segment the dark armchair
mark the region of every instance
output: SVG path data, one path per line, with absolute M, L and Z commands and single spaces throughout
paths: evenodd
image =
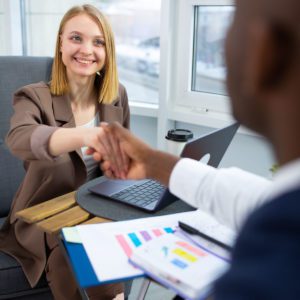
M 2 56 L 0 56 L 0 227 L 1 227 L 10 209 L 11 202 L 24 174 L 23 166 L 21 161 L 11 155 L 5 144 L 5 137 L 9 128 L 10 118 L 12 114 L 12 105 L 13 93 L 19 88 L 27 84 L 42 81 L 48 82 L 50 78 L 52 63 L 53 59 L 49 57 Z M 45 276 L 43 276 L 37 286 L 32 289 L 29 284 L 19 264 L 15 259 L 0 251 L 0 299 L 35 300 L 44 300 L 53 299 L 51 292 L 47 284 Z M 125 300 L 128 296 L 131 288 L 131 281 L 125 282 Z
M 48 81 L 50 77 L 52 62 L 52 58 L 44 57 L 0 56 L 0 228 L 9 211 L 11 202 L 24 174 L 24 172 L 21 161 L 11 155 L 4 142 L 6 134 L 9 128 L 9 122 L 12 112 L 12 100 L 14 91 L 23 86 L 30 83 L 42 81 Z M 53 298 L 44 276 L 37 286 L 33 290 L 30 286 L 18 262 L 13 258 L 0 251 L 0 299 L 36 300 L 41 299 L 53 299 Z

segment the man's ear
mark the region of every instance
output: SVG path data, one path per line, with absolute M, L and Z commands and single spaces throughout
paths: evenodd
M 295 42 L 290 32 L 285 28 L 277 24 L 269 23 L 265 21 L 257 22 L 250 27 L 248 34 L 249 41 L 248 46 L 245 65 L 245 82 L 244 84 L 245 92 L 252 94 L 258 91 L 268 90 L 270 88 L 280 85 L 284 79 L 293 59 L 295 52 Z

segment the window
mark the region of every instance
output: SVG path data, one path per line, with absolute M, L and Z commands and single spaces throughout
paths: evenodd
M 88 2 L 99 8 L 109 19 L 115 35 L 118 66 L 120 80 L 126 87 L 130 101 L 153 103 L 158 104 L 158 90 L 160 55 L 160 10 L 161 0 L 108 0 L 95 0 Z M 25 8 L 27 36 L 27 55 L 44 56 L 54 56 L 55 40 L 60 20 L 65 12 L 72 6 L 82 4 L 82 1 L 72 0 L 68 1 L 54 0 L 50 1 L 30 0 L 25 0 Z
M 1 39 L 0 48 L 0 55 L 22 55 L 21 31 L 20 20 L 19 0 L 0 0 L 0 35 Z
M 234 12 L 234 7 L 231 0 L 186 0 L 184 1 L 179 1 L 178 10 L 178 23 L 177 28 L 178 34 L 178 38 L 176 42 L 177 51 L 174 61 L 178 61 L 177 68 L 174 72 L 174 88 L 173 104 L 170 105 L 174 112 L 184 108 L 188 111 L 194 113 L 200 113 L 206 115 L 209 113 L 221 113 L 230 115 L 230 108 L 224 82 L 226 73 L 224 62 L 224 40 Z M 179 118 L 177 114 L 173 116 L 171 112 L 171 118 Z
M 191 90 L 194 91 L 221 94 L 226 95 L 225 84 L 225 78 L 224 47 L 224 41 L 226 33 L 232 18 L 233 8 L 232 6 L 195 6 L 194 11 L 194 33 L 192 75 Z
M 126 86 L 130 99 L 134 101 L 152 103 L 158 104 L 158 92 L 160 57 L 160 12 L 161 0 L 143 0 L 119 1 L 115 0 L 113 1 L 107 1 L 106 5 L 99 6 L 109 18 L 111 22 L 116 38 L 116 49 L 119 69 L 120 81 Z
M 4 2 L 2 1 L 0 1 L 0 35 L 2 38 L 2 42 L 0 44 L 0 54 L 3 55 L 7 54 L 6 45 L 5 40 L 6 42 L 5 26 L 5 19 Z M 5 38 L 3 38 L 4 36 Z

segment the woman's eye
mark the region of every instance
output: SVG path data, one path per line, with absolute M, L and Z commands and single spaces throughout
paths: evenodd
M 104 40 L 98 39 L 96 39 L 94 43 L 95 43 L 96 46 L 104 46 L 105 44 Z
M 71 37 L 71 40 L 78 42 L 82 41 L 81 40 L 81 37 L 77 35 L 75 35 Z

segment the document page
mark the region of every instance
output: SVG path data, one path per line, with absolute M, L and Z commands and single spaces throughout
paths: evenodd
M 179 220 L 189 220 L 196 211 L 191 212 L 174 214 L 165 216 L 153 217 L 139 219 L 128 221 L 106 223 L 76 226 L 79 235 L 92 266 L 97 277 L 100 282 L 107 282 L 119 279 L 134 278 L 144 274 L 141 270 L 132 266 L 128 261 L 134 249 L 160 236 L 172 234 L 177 227 Z

